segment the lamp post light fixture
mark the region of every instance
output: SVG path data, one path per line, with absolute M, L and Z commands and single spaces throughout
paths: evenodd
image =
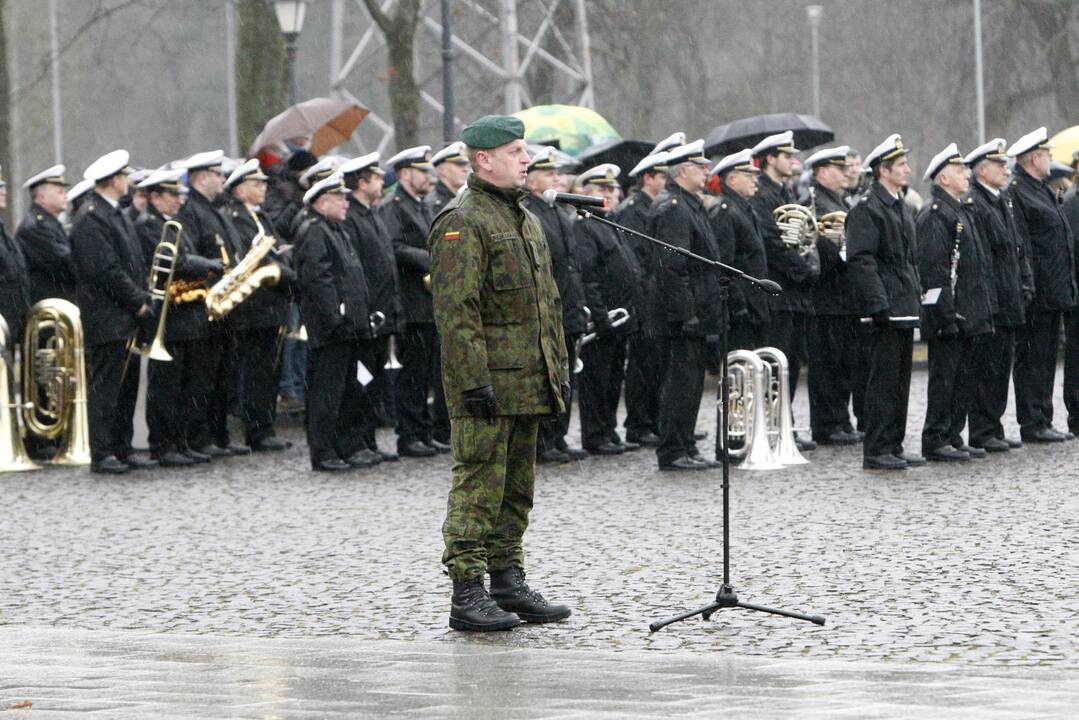
M 819 28 L 823 13 L 822 5 L 807 5 L 806 11 L 811 33 L 811 61 L 812 83 L 812 106 L 814 115 L 820 118 L 820 78 L 819 55 Z
M 307 0 L 274 0 L 273 5 L 279 27 L 286 42 L 289 102 L 290 106 L 296 103 L 296 89 L 295 66 L 296 44 L 304 23 Z

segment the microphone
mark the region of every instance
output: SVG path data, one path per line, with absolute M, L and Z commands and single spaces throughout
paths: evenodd
M 572 205 L 576 207 L 604 207 L 605 203 L 604 199 L 587 195 L 564 193 L 559 192 L 553 189 L 548 189 L 541 195 L 548 204 L 553 205 L 557 202 Z
M 767 279 L 759 279 L 758 282 L 762 290 L 772 295 L 779 295 L 783 289 L 778 283 Z

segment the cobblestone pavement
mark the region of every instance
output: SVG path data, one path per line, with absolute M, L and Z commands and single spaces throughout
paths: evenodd
M 301 434 L 289 431 L 298 446 L 281 455 L 233 458 L 203 470 L 160 471 L 109 478 L 70 468 L 0 477 L 5 509 L 0 535 L 0 630 L 43 627 L 238 637 L 414 641 L 433 652 L 455 652 L 460 645 L 500 652 L 540 648 L 662 658 L 662 664 L 700 653 L 756 657 L 755 663 L 837 660 L 1008 674 L 1029 666 L 1050 672 L 1079 670 L 1079 542 L 1079 503 L 1075 491 L 1079 442 L 1027 448 L 981 461 L 884 474 L 861 470 L 859 448 L 823 448 L 808 454 L 812 464 L 773 473 L 733 473 L 732 580 L 745 601 L 827 615 L 827 627 L 746 612 L 723 611 L 706 624 L 696 619 L 650 635 L 647 622 L 710 601 L 721 576 L 720 473 L 660 474 L 649 451 L 541 469 L 528 543 L 530 580 L 550 597 L 572 604 L 576 613 L 567 623 L 465 639 L 446 628 L 449 584 L 439 563 L 449 457 L 405 461 L 340 475 L 309 473 Z M 924 405 L 926 373 L 915 372 L 907 447 L 916 452 Z M 712 394 L 702 406 L 699 428 L 714 430 Z M 796 418 L 805 422 L 804 390 L 800 390 Z

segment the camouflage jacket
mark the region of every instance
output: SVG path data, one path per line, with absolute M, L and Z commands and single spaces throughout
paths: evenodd
M 550 254 L 539 221 L 520 204 L 527 195 L 526 191 L 500 189 L 471 175 L 467 189 L 448 203 L 436 218 L 429 237 L 434 315 L 442 346 L 442 375 L 450 417 L 464 417 L 463 392 L 492 384 L 500 416 L 563 413 L 562 384 L 568 384 L 568 359 L 563 335 L 561 300 L 552 274 Z

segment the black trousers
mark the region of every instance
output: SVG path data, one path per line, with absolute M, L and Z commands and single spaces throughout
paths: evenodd
M 139 381 L 139 356 L 129 353 L 127 340 L 120 340 L 87 347 L 89 380 L 88 399 L 88 410 L 91 456 L 92 462 L 98 462 L 111 455 L 123 458 L 130 454 L 133 434 L 133 418 Z
M 1064 400 L 1068 415 L 1067 424 L 1069 431 L 1079 434 L 1079 309 L 1074 309 L 1064 314 L 1065 342 L 1064 377 L 1063 384 Z
M 565 332 L 565 339 L 568 356 L 568 366 L 570 370 L 570 396 L 567 401 L 565 413 L 557 415 L 544 417 L 540 420 L 537 443 L 538 452 L 554 449 L 563 449 L 569 446 L 564 438 L 568 432 L 571 416 L 573 398 L 576 393 L 577 382 L 579 375 L 573 373 L 577 357 L 575 344 L 578 335 Z M 629 391 L 627 385 L 627 396 Z
M 357 378 L 357 363 L 360 359 L 359 343 L 355 341 L 336 343 L 309 351 L 306 405 L 306 433 L 312 464 L 335 457 L 345 460 L 363 447 L 362 429 L 363 415 L 361 406 L 363 390 Z
M 196 339 L 183 341 L 165 341 L 166 349 L 173 358 L 172 362 L 149 361 L 146 405 L 150 451 L 155 457 L 170 451 L 189 449 L 195 423 L 191 422 L 197 411 L 193 404 L 200 383 L 205 386 L 203 366 L 205 339 Z
M 274 435 L 274 425 L 276 417 L 276 404 L 280 374 L 280 353 L 284 330 L 283 326 L 240 330 L 235 337 L 236 357 L 239 369 L 241 406 L 239 412 L 244 427 L 245 443 L 249 445 Z
M 770 323 L 764 327 L 764 345 L 777 348 L 785 354 L 788 361 L 790 398 L 792 402 L 796 392 L 802 365 L 807 357 L 807 340 L 810 316 L 801 312 L 773 311 Z
M 984 357 L 992 343 L 992 335 L 986 334 L 977 336 L 934 339 L 928 341 L 929 363 L 929 374 L 926 418 L 922 433 L 922 452 L 926 453 L 950 444 L 956 447 L 963 446 L 962 431 L 974 399 L 976 388 L 984 383 L 986 361 Z
M 378 382 L 386 373 L 385 366 L 389 353 L 389 335 L 372 339 L 358 340 L 359 359 L 372 375 L 373 379 L 367 386 L 363 386 L 359 403 L 361 435 L 364 449 L 377 450 L 376 431 L 378 426 L 380 398 L 377 392 Z
M 626 417 L 624 423 L 627 437 L 641 436 L 649 432 L 657 433 L 657 416 L 661 381 L 660 364 L 657 337 L 638 332 L 629 336 L 627 350 L 627 361 L 625 375 L 625 389 Z
M 869 366 L 865 404 L 864 424 L 866 436 L 864 440 L 863 451 L 865 457 L 902 453 L 906 428 L 912 361 L 913 330 L 892 328 L 882 329 L 874 328 L 868 335 Z
M 609 334 L 599 336 L 580 350 L 584 367 L 579 375 L 579 407 L 583 448 L 593 449 L 607 442 L 614 442 L 617 438 L 617 411 L 625 372 L 626 350 L 626 336 Z
M 865 375 L 865 360 L 859 330 L 860 324 L 857 317 L 836 315 L 819 315 L 811 319 L 807 345 L 809 359 L 808 368 L 808 389 L 810 405 L 810 424 L 813 438 L 819 440 L 837 432 L 854 430 L 849 409 L 858 378 Z M 858 398 L 864 401 L 864 378 Z
M 1016 403 L 1016 413 L 1021 432 L 1024 436 L 1035 431 L 1051 427 L 1053 416 L 1053 394 L 1062 314 L 1056 311 L 1044 312 L 1032 312 L 1028 313 L 1026 325 L 1016 329 L 1015 359 L 1013 369 Z
M 981 448 L 988 439 L 1004 439 L 1002 420 L 1007 407 L 1008 392 L 1014 358 L 1015 328 L 998 326 L 993 334 L 986 336 L 981 351 L 982 378 L 974 377 L 972 386 L 973 396 L 968 419 L 970 445 Z
M 434 323 L 410 323 L 398 337 L 398 358 L 402 366 L 396 381 L 397 431 L 399 448 L 417 440 L 426 442 L 434 438 L 444 442 L 449 442 L 449 422 L 442 382 L 439 338 Z M 429 394 L 433 394 L 433 404 L 429 409 L 428 402 Z
M 764 346 L 764 326 L 750 323 L 739 320 L 733 320 L 730 327 L 728 343 L 728 351 L 741 349 L 753 351 Z
M 658 463 L 662 467 L 681 457 L 698 454 L 694 437 L 694 431 L 704 386 L 704 338 L 695 336 L 675 336 L 659 338 L 662 379 L 658 418 L 660 442 L 656 450 Z
M 223 328 L 212 328 L 210 336 L 199 340 L 199 358 L 197 375 L 191 387 L 192 401 L 188 435 L 191 447 L 198 448 L 213 444 L 224 447 L 229 444 L 227 420 L 230 387 L 232 380 L 232 366 L 233 336 Z

